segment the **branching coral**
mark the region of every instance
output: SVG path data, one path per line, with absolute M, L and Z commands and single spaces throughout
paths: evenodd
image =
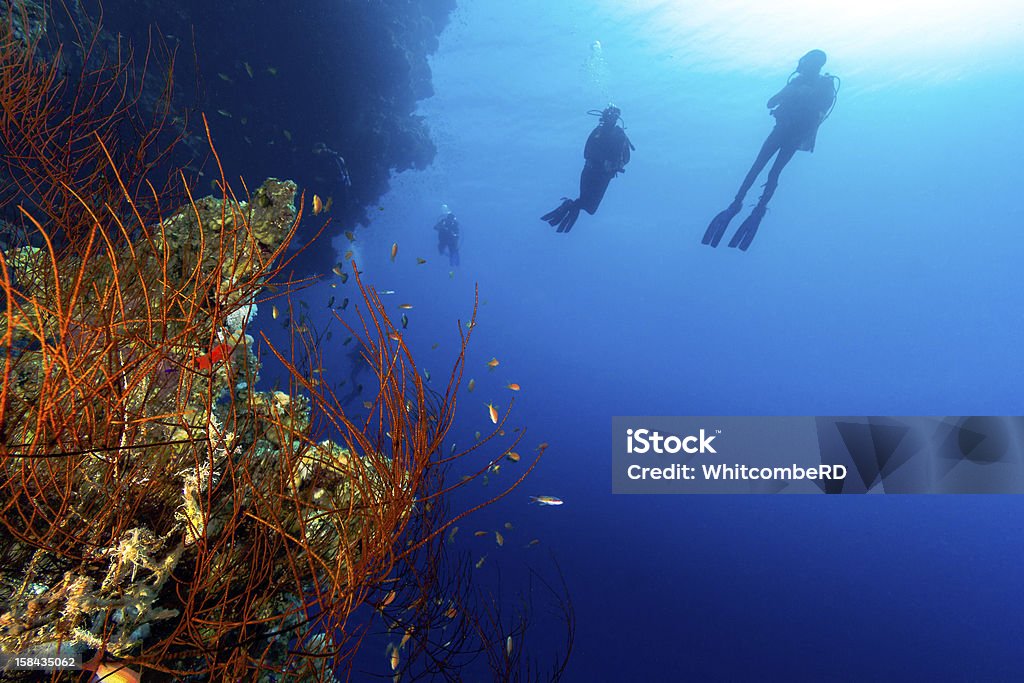
M 451 609 L 439 596 L 441 543 L 447 526 L 444 469 L 464 453 L 445 455 L 442 446 L 452 424 L 468 334 L 463 341 L 444 396 L 428 392 L 409 349 L 373 291 L 361 285 L 358 324 L 349 325 L 380 385 L 372 416 L 355 423 L 312 369 L 320 368 L 320 342 L 305 326 L 295 326 L 289 350 L 270 349 L 292 378 L 285 390 L 256 391 L 261 366 L 246 326 L 264 289 L 302 284 L 282 281 L 286 250 L 301 219 L 294 182 L 270 179 L 254 191 L 234 194 L 221 172 L 217 197 L 193 198 L 184 174 L 174 174 L 180 190 L 160 192 L 152 181 L 155 136 L 143 135 L 128 164 L 113 149 L 107 134 L 127 111 L 90 105 L 66 119 L 55 103 L 41 119 L 32 107 L 60 101 L 65 88 L 56 73 L 5 42 L 0 48 L 0 83 L 42 87 L 31 102 L 16 95 L 12 117 L 0 122 L 0 141 L 31 151 L 6 188 L 19 202 L 18 241 L 0 256 L 0 653 L 103 650 L 156 677 L 196 680 L 330 680 L 351 661 L 366 631 L 352 618 L 363 604 L 401 613 L 391 623 L 409 622 L 425 640 Z M 68 149 L 49 146 L 57 134 L 77 141 Z M 177 210 L 164 210 L 174 193 L 187 198 Z M 468 452 L 491 442 L 505 420 Z M 429 652 L 438 661 L 450 656 L 441 648 Z M 50 157 L 60 152 L 71 159 L 62 165 Z

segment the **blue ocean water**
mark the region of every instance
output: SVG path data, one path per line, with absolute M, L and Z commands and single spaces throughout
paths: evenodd
M 1021 9 L 997 4 L 959 16 L 950 8 L 875 8 L 862 15 L 836 4 L 758 3 L 527 2 L 462 3 L 432 60 L 435 96 L 421 103 L 439 149 L 429 170 L 400 174 L 355 248 L 368 282 L 395 291 L 388 304 L 412 303 L 406 339 L 435 384 L 444 381 L 478 284 L 481 304 L 466 367 L 477 390 L 460 392 L 456 443 L 471 444 L 474 431 L 488 431 L 486 402 L 505 410 L 513 395 L 504 384 L 520 383 L 510 424 L 528 428 L 523 455 L 541 441 L 551 444 L 537 472 L 509 496 L 464 524 L 457 548 L 489 559 L 479 572 L 485 585 L 499 569 L 509 579 L 531 565 L 551 575 L 550 551 L 563 570 L 579 622 L 567 680 L 1008 680 L 1022 668 L 1021 503 L 1013 497 L 612 497 L 609 428 L 611 415 L 1021 414 L 1022 339 L 1018 270 L 1024 250 L 1020 160 L 1024 156 Z M 799 153 L 788 167 L 749 253 L 699 244 L 708 220 L 727 205 L 772 124 L 764 102 L 781 88 L 799 56 L 813 47 L 830 53 L 826 70 L 843 78 L 837 108 L 821 129 L 814 154 Z M 636 149 L 626 173 L 614 180 L 596 216 L 583 215 L 570 235 L 558 235 L 538 217 L 577 192 L 583 143 L 596 122 L 585 111 L 617 103 Z M 436 253 L 433 226 L 444 202 L 458 215 L 463 230 L 462 265 L 453 269 Z M 539 615 L 526 645 L 542 658 L 561 638 L 557 620 Z M 500 528 L 506 520 L 514 525 L 503 548 L 469 531 Z M 528 506 L 527 495 L 552 494 L 566 500 L 559 509 Z M 510 482 L 515 467 L 507 463 L 483 496 Z M 345 377 L 344 349 L 328 368 Z M 391 242 L 399 243 L 399 259 L 389 261 Z

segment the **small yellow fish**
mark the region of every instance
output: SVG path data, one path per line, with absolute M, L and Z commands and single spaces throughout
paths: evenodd
M 540 543 L 539 539 L 533 539 L 524 547 L 531 547 L 536 545 Z
M 231 77 L 224 73 L 218 72 L 218 77 L 222 80 L 229 83 L 233 83 L 234 82 L 231 78 Z
M 507 657 L 511 657 L 513 644 L 512 641 L 512 637 L 511 635 L 507 637 L 506 644 L 506 653 Z
M 350 250 L 349 250 L 345 252 L 344 257 L 343 257 L 345 261 L 351 260 L 352 257 L 354 252 Z
M 412 306 L 414 305 L 405 303 L 406 304 L 399 304 L 397 308 L 405 310 L 410 310 L 414 307 Z
M 453 605 L 448 608 L 449 609 L 445 612 L 445 616 L 450 619 L 454 619 L 457 616 L 458 612 L 455 606 Z
M 240 122 L 242 125 L 246 125 L 248 121 L 247 117 L 242 117 L 240 118 Z
M 268 66 L 267 71 L 271 76 L 275 76 L 275 78 L 278 74 L 278 69 L 274 67 L 269 67 Z
M 416 260 L 417 264 L 421 264 L 420 265 L 427 263 L 426 259 L 420 258 L 422 257 L 417 257 Z
M 401 324 L 403 329 L 407 329 L 409 322 L 409 320 L 406 314 L 402 314 L 401 319 Z
M 503 546 L 504 540 L 504 539 L 501 533 L 497 531 L 495 531 L 495 539 L 498 546 Z
M 397 670 L 400 665 L 400 653 L 398 648 L 392 646 L 390 661 L 391 667 L 393 671 Z
M 324 210 L 329 213 L 333 205 L 333 196 L 329 196 L 326 201 Z
M 254 78 L 254 73 L 252 68 L 250 64 L 247 62 L 243 62 L 243 65 L 250 79 Z
M 469 392 L 472 392 L 475 388 L 475 379 L 470 379 L 467 388 Z
M 292 141 L 292 135 L 290 131 L 284 128 L 283 133 L 284 137 L 289 141 Z
M 450 532 L 448 538 L 448 542 L 453 543 L 456 535 L 459 530 L 459 526 L 454 526 Z
M 414 631 L 414 626 L 409 626 L 406 630 L 401 641 L 399 645 L 399 649 L 404 648 L 407 643 L 410 639 Z
M 517 452 L 511 451 L 506 455 L 508 460 L 515 463 L 520 461 L 520 456 Z
M 368 410 L 373 408 L 373 403 L 370 401 L 364 401 L 363 404 L 364 408 L 368 409 Z
M 503 527 L 507 530 L 511 530 L 514 528 L 512 523 L 510 522 L 505 522 Z
M 340 263 L 332 268 L 333 272 L 340 277 L 340 276 L 344 275 L 343 267 Z
M 548 495 L 530 496 L 530 502 L 538 504 L 540 506 L 560 506 L 564 504 L 564 501 L 556 497 Z
M 321 199 L 318 195 L 314 194 L 312 202 L 313 210 L 313 215 L 319 215 L 323 210 L 323 203 Z
M 520 385 L 519 385 L 515 383 L 510 383 L 506 385 L 506 388 L 513 391 L 520 391 Z
M 391 248 L 391 255 L 390 257 L 392 262 L 394 262 L 397 256 L 398 251 L 398 247 L 397 243 L 393 243 L 392 247 Z
M 346 237 L 350 242 L 354 242 L 356 238 L 353 232 L 351 231 L 347 231 L 344 233 Z
M 223 116 L 228 118 L 232 118 L 232 114 L 226 110 L 222 109 L 217 109 L 217 113 Z
M 481 569 L 484 564 L 487 556 L 485 555 L 479 559 L 475 565 L 476 570 L 477 569 Z
M 106 660 L 106 654 L 103 650 L 99 650 L 92 659 L 82 664 L 82 669 L 95 672 L 94 680 L 102 680 L 111 683 L 139 683 L 141 679 L 141 673 L 129 668 L 122 663 Z
M 474 531 L 474 536 L 479 537 L 481 537 L 489 535 L 489 532 L 485 531 L 476 531 L 475 533 Z
M 488 403 L 487 405 L 490 419 L 491 419 L 492 423 L 497 424 L 498 422 L 498 413 L 496 409 L 492 404 Z
M 481 433 L 480 431 L 476 431 L 474 434 L 474 436 L 475 440 L 479 440 L 481 437 Z
M 500 365 L 499 361 L 495 358 L 493 356 L 491 360 L 487 362 L 487 366 L 492 370 Z
M 535 450 L 541 453 L 543 453 L 549 446 L 550 445 L 546 442 L 542 442 Z
M 397 593 L 392 589 L 385 597 L 380 606 L 381 607 L 385 607 L 389 605 L 394 599 Z
M 271 308 L 272 315 L 273 320 L 277 320 L 279 316 L 279 311 L 276 305 L 272 305 L 272 310 Z

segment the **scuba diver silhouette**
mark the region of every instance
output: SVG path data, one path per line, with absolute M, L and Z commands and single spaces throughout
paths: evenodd
M 359 378 L 365 371 L 370 369 L 370 365 L 363 355 L 360 347 L 356 346 L 346 353 L 346 357 L 349 364 L 349 375 L 347 381 L 349 387 L 349 391 L 339 399 L 341 405 L 346 407 L 363 392 L 364 386 L 359 382 Z
M 616 125 L 620 118 L 621 110 L 610 103 L 603 111 L 591 110 L 586 113 L 602 117 L 600 122 L 587 139 L 584 152 L 585 164 L 580 177 L 580 196 L 575 200 L 565 198 L 559 207 L 540 218 L 557 228 L 557 232 L 569 232 L 577 220 L 581 208 L 592 216 L 598 209 L 611 179 L 621 172 L 630 159 L 630 152 L 635 149 L 622 128 Z
M 712 220 L 702 239 L 703 244 L 717 247 L 732 218 L 741 210 L 744 197 L 773 155 L 775 160 L 769 172 L 761 197 L 750 215 L 741 225 L 729 243 L 730 247 L 747 250 L 757 231 L 769 201 L 776 190 L 780 173 L 798 150 L 813 152 L 818 127 L 828 117 L 835 105 L 839 84 L 838 77 L 819 73 L 827 60 L 822 50 L 811 50 L 800 59 L 796 68 L 783 89 L 769 99 L 767 105 L 776 120 L 775 126 L 763 144 L 732 203 Z
M 459 223 L 455 215 L 445 203 L 441 206 L 442 216 L 433 228 L 438 234 L 438 253 L 442 254 L 447 250 L 449 258 L 449 265 L 456 266 L 460 264 L 459 252 L 460 230 Z

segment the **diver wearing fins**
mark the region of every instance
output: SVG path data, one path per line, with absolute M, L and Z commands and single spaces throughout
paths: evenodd
M 569 232 L 575 223 L 581 209 L 592 215 L 597 211 L 611 179 L 624 170 L 630 159 L 630 152 L 635 149 L 622 129 L 617 125 L 621 112 L 618 107 L 610 104 L 602 111 L 592 110 L 586 113 L 601 116 L 600 122 L 587 139 L 584 152 L 585 164 L 580 177 L 580 196 L 574 200 L 563 197 L 562 205 L 541 217 L 560 232 Z
M 779 175 L 798 150 L 813 152 L 818 127 L 828 117 L 835 105 L 839 84 L 838 77 L 820 73 L 826 61 L 826 54 L 820 50 L 811 50 L 800 59 L 796 69 L 782 90 L 769 99 L 767 105 L 776 122 L 744 180 L 732 203 L 712 220 L 702 239 L 703 244 L 717 247 L 732 218 L 741 210 L 744 197 L 770 159 L 775 155 L 775 160 L 769 172 L 761 197 L 750 215 L 741 225 L 729 243 L 730 247 L 747 250 L 757 231 L 768 204 L 777 187 Z

